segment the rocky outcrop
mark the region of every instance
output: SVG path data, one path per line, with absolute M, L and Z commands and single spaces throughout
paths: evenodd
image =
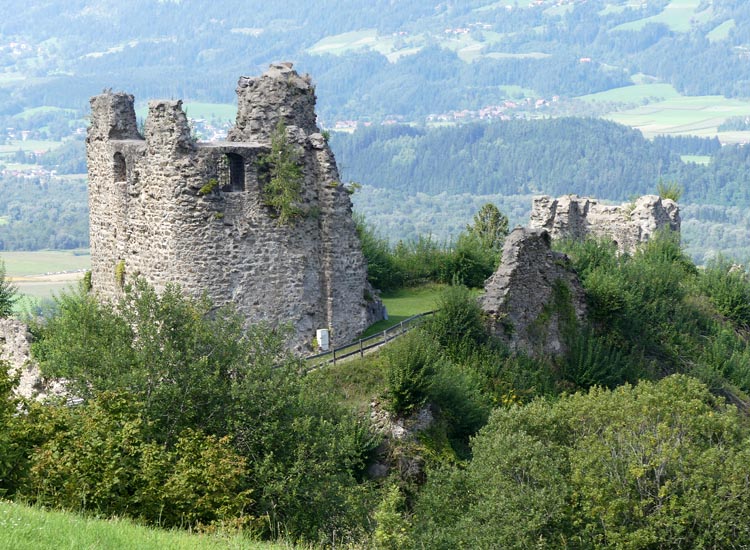
M 33 362 L 30 355 L 31 335 L 26 324 L 14 318 L 2 318 L 0 322 L 0 360 L 7 362 L 8 372 L 12 375 L 19 374 L 19 384 L 15 391 L 20 396 L 31 399 L 42 399 L 54 395 L 64 395 L 64 389 L 62 383 L 58 381 L 47 381 L 42 377 L 38 365 Z
M 347 343 L 382 315 L 382 307 L 367 282 L 366 264 L 355 229 L 350 198 L 340 179 L 334 156 L 316 124 L 314 88 L 308 76 L 299 76 L 289 63 L 279 63 L 259 77 L 241 77 L 238 86 L 238 115 L 226 142 L 199 143 L 193 139 L 181 101 L 151 101 L 143 138 L 136 129 L 133 96 L 122 93 L 106 93 L 91 99 L 92 112 L 87 145 L 93 290 L 104 298 L 117 298 L 125 283 L 140 275 L 160 290 L 168 283 L 177 283 L 191 295 L 207 294 L 217 306 L 232 304 L 251 322 L 267 321 L 274 325 L 289 324 L 293 328 L 292 347 L 302 350 L 308 349 L 318 328 L 332 328 L 333 346 Z M 280 120 L 286 125 L 287 141 L 295 150 L 304 177 L 298 205 L 303 214 L 294 224 L 281 224 L 262 196 L 268 169 L 258 160 L 270 150 L 272 135 Z
M 569 238 L 581 240 L 589 236 L 614 241 L 621 252 L 632 253 L 640 243 L 648 241 L 655 232 L 662 228 L 667 228 L 679 232 L 681 223 L 678 205 L 673 200 L 663 199 L 656 195 L 645 195 L 630 203 L 617 206 L 602 204 L 595 199 L 579 197 L 575 195 L 568 195 L 554 199 L 548 196 L 534 197 L 529 227 L 546 229 L 553 239 Z
M 374 431 L 382 436 L 383 440 L 374 453 L 374 460 L 368 468 L 368 475 L 374 479 L 386 477 L 391 471 L 396 471 L 401 479 L 422 483 L 425 481 L 425 463 L 418 440 L 419 434 L 429 429 L 434 425 L 435 419 L 431 405 L 426 405 L 407 417 L 398 417 L 387 411 L 379 401 L 373 401 L 370 406 L 370 418 Z
M 503 340 L 514 350 L 523 351 L 532 355 L 557 355 L 564 352 L 565 346 L 562 331 L 564 322 L 583 320 L 586 312 L 584 292 L 567 256 L 551 250 L 551 237 L 546 229 L 518 227 L 506 238 L 500 266 L 485 284 L 485 293 L 480 300 L 481 307 L 489 315 L 492 332 Z

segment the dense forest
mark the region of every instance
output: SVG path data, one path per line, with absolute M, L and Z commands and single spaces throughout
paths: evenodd
M 746 182 L 750 172 L 747 161 L 748 148 L 741 146 L 721 146 L 716 139 L 664 136 L 649 142 L 637 131 L 605 120 L 576 118 L 560 118 L 540 120 L 512 120 L 489 124 L 482 123 L 424 129 L 407 126 L 366 127 L 351 134 L 334 133 L 332 143 L 345 178 L 380 187 L 414 193 L 528 194 L 537 193 L 559 195 L 573 192 L 613 200 L 626 200 L 637 194 L 653 192 L 659 179 L 675 180 L 684 186 L 684 200 L 691 202 L 706 202 L 724 205 L 750 205 Z M 709 166 L 681 162 L 680 155 L 713 155 Z

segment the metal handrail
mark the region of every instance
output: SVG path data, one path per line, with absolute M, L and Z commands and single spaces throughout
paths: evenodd
M 428 311 L 430 312 L 421 313 L 408 318 L 371 336 L 357 340 L 343 346 L 337 347 L 327 351 L 309 356 L 305 358 L 306 362 L 315 362 L 306 369 L 308 372 L 336 362 L 358 354 L 363 358 L 365 351 L 381 346 L 402 335 L 409 331 L 415 325 L 426 317 L 435 313 L 435 311 Z M 317 362 L 316 360 L 331 356 L 330 358 Z

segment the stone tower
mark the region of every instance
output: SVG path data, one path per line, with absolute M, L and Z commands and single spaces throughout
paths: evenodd
M 366 265 L 353 222 L 349 195 L 340 182 L 336 163 L 328 144 L 316 125 L 314 88 L 308 76 L 299 76 L 289 63 L 274 64 L 263 76 L 239 78 L 237 121 L 224 142 L 199 143 L 192 138 L 181 101 L 150 101 L 144 136 L 137 129 L 133 95 L 108 92 L 91 98 L 91 125 L 88 131 L 87 148 L 93 290 L 106 299 L 117 297 L 126 281 L 141 275 L 159 290 L 172 281 L 194 296 L 206 292 L 216 305 L 233 304 L 251 322 L 290 323 L 294 330 L 293 347 L 302 350 L 311 345 L 317 328 L 331 328 L 335 345 L 347 343 L 382 315 L 382 305 L 374 298 L 366 279 Z M 287 141 L 296 149 L 303 176 L 300 205 L 303 215 L 293 224 L 280 224 L 273 209 L 263 203 L 264 174 L 257 160 L 270 150 L 272 134 L 280 118 L 287 126 Z

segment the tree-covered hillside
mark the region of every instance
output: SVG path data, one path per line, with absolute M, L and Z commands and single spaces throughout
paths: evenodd
M 238 73 L 254 73 L 272 60 L 291 59 L 315 75 L 322 97 L 321 113 L 325 119 L 379 117 L 394 114 L 414 118 L 441 111 L 490 105 L 514 93 L 507 86 L 531 90 L 537 97 L 576 96 L 630 84 L 639 73 L 675 86 L 682 94 L 717 94 L 746 97 L 750 72 L 743 58 L 750 42 L 750 7 L 738 0 L 657 1 L 637 4 L 626 0 L 552 1 L 506 3 L 483 0 L 447 3 L 426 0 L 399 2 L 362 0 L 270 3 L 257 1 L 221 0 L 207 4 L 198 0 L 113 2 L 109 0 L 46 1 L 31 3 L 10 0 L 0 26 L 0 112 L 42 105 L 83 108 L 88 97 L 105 87 L 124 88 L 144 97 L 163 96 L 229 102 Z

